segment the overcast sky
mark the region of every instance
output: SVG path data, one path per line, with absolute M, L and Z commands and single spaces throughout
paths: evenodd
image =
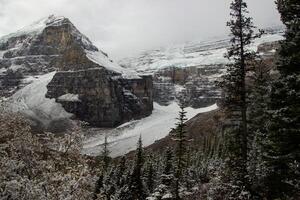
M 214 36 L 227 35 L 228 29 L 225 25 L 229 17 L 229 5 L 232 0 L 0 0 L 0 36 L 13 32 L 39 19 L 51 14 L 62 15 L 69 18 L 81 32 L 88 36 L 99 48 L 107 52 L 112 58 L 117 59 L 129 56 L 134 55 L 141 51 L 171 44 L 178 44 L 188 41 L 199 40 Z M 267 27 L 280 25 L 280 19 L 273 0 L 247 0 L 250 12 L 257 27 Z

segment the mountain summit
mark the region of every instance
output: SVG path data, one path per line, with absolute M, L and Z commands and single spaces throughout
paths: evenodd
M 71 22 L 68 18 L 51 15 L 48 17 L 40 20 L 16 32 L 0 38 L 0 51 L 2 51 L 0 55 L 5 62 L 1 64 L 8 69 L 8 65 L 19 65 L 11 59 L 13 58 L 19 60 L 21 56 L 29 57 L 38 56 L 40 58 L 46 55 L 52 57 L 57 57 L 67 52 L 80 50 L 80 53 L 85 54 L 92 60 L 102 66 L 110 70 L 121 74 L 124 76 L 138 78 L 134 71 L 124 69 L 117 64 L 112 62 L 103 51 L 99 51 L 86 36 L 79 32 L 78 30 Z M 39 66 L 35 66 L 33 70 L 37 70 L 44 65 L 38 61 Z M 61 69 L 65 66 L 55 66 Z M 48 60 L 52 62 L 52 59 Z

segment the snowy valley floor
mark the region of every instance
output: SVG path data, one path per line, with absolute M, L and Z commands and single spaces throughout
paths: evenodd
M 180 109 L 177 103 L 175 102 L 167 106 L 161 106 L 155 102 L 153 113 L 149 116 L 140 120 L 130 121 L 116 128 L 111 129 L 91 128 L 86 128 L 85 133 L 86 137 L 84 141 L 84 145 L 82 153 L 94 156 L 100 154 L 102 150 L 102 145 L 104 142 L 105 134 L 107 134 L 110 149 L 112 157 L 123 155 L 135 149 L 137 141 L 140 135 L 142 136 L 144 146 L 148 146 L 168 135 L 171 129 L 175 127 L 176 119 Z M 9 105 L 14 112 L 20 112 L 42 123 L 46 128 L 52 120 L 67 119 L 72 115 L 66 112 L 60 104 L 56 103 L 54 99 L 44 98 L 47 91 L 47 85 L 54 76 L 55 72 L 52 72 L 41 76 L 33 77 L 29 77 L 31 83 L 14 94 Z M 208 107 L 196 109 L 189 107 L 185 109 L 187 113 L 187 118 L 190 119 L 199 113 L 203 113 L 217 109 L 217 104 Z
M 135 149 L 137 141 L 140 135 L 142 136 L 143 144 L 145 146 L 151 145 L 156 141 L 165 137 L 175 125 L 177 116 L 180 109 L 177 103 L 173 102 L 173 103 L 167 106 L 161 106 L 154 102 L 154 109 L 152 115 L 149 116 L 140 120 L 137 120 L 125 123 L 118 127 L 113 129 L 105 129 L 95 128 L 87 129 L 85 134 L 87 135 L 86 139 L 85 139 L 82 153 L 94 156 L 100 154 L 102 150 L 102 146 L 104 142 L 105 134 L 107 134 L 108 138 L 109 148 L 111 152 L 110 156 L 115 157 L 123 155 Z M 217 105 L 215 104 L 208 107 L 196 109 L 189 107 L 185 109 L 187 113 L 187 118 L 190 119 L 199 113 L 208 112 L 217 109 Z

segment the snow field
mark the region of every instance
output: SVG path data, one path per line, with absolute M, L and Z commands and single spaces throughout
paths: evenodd
M 176 102 L 174 102 L 167 106 L 161 106 L 154 102 L 154 108 L 153 113 L 149 116 L 140 120 L 131 121 L 124 124 L 114 129 L 96 129 L 92 130 L 94 136 L 87 136 L 84 145 L 82 153 L 95 156 L 100 154 L 102 150 L 102 146 L 104 142 L 105 134 L 107 134 L 109 145 L 109 149 L 111 152 L 110 156 L 114 157 L 123 155 L 135 149 L 139 136 L 141 136 L 143 141 L 143 146 L 148 146 L 152 144 L 157 140 L 161 139 L 168 135 L 172 128 L 174 128 L 177 121 L 176 119 L 178 115 L 180 108 Z M 187 113 L 187 118 L 190 119 L 199 113 L 209 112 L 218 108 L 216 104 L 208 107 L 196 109 L 189 107 L 185 109 Z

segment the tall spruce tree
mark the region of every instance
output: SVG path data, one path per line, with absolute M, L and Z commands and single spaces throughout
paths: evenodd
M 164 161 L 163 171 L 161 175 L 160 180 L 161 184 L 163 184 L 166 188 L 165 194 L 166 193 L 171 193 L 173 185 L 174 185 L 174 178 L 173 153 L 171 149 L 169 147 L 165 152 L 164 158 L 163 163 Z
M 146 186 L 147 184 L 148 193 L 151 194 L 153 192 L 155 185 L 156 172 L 154 166 L 153 162 L 154 160 L 152 155 L 149 155 L 147 158 L 148 161 L 146 165 L 146 173 L 145 171 L 146 177 L 145 176 L 146 180 Z
M 142 200 L 146 198 L 146 192 L 144 187 L 143 178 L 143 172 L 144 156 L 143 154 L 142 139 L 140 135 L 137 146 L 135 159 L 134 166 L 133 170 L 130 177 L 129 190 L 130 195 L 129 193 L 130 200 Z
M 270 98 L 269 111 L 271 115 L 269 129 L 266 161 L 268 162 L 269 171 L 268 176 L 268 183 L 269 199 L 281 198 L 285 196 L 291 196 L 298 194 L 299 196 L 299 176 L 300 172 L 299 168 L 300 154 L 300 99 L 300 0 L 278 0 L 277 3 L 278 9 L 281 15 L 282 22 L 286 25 L 285 39 L 280 43 L 279 56 L 277 67 L 280 74 L 280 77 L 272 83 L 272 88 Z
M 248 129 L 248 133 L 249 155 L 248 153 L 249 160 L 248 164 L 249 180 L 252 187 L 252 191 L 255 191 L 255 196 L 264 196 L 264 191 L 265 185 L 264 180 L 267 169 L 266 164 L 263 157 L 265 150 L 265 146 L 267 138 L 267 124 L 269 116 L 267 106 L 270 100 L 269 96 L 270 88 L 270 71 L 271 69 L 262 62 L 256 62 L 252 71 L 252 77 L 251 89 L 249 95 L 249 105 L 248 118 L 249 124 Z
M 172 148 L 167 148 L 165 152 L 164 159 L 164 163 L 163 174 L 169 175 L 170 174 L 173 172 L 173 167 L 174 169 L 173 162 L 173 153 L 171 149 Z
M 120 161 L 116 171 L 116 184 L 118 187 L 122 187 L 125 183 L 124 178 L 125 180 L 124 176 L 126 172 L 126 160 L 125 156 L 123 156 Z
M 172 140 L 176 141 L 175 157 L 176 168 L 175 171 L 176 178 L 180 179 L 182 172 L 184 169 L 186 165 L 185 155 L 186 153 L 186 145 L 187 141 L 186 134 L 186 125 L 185 123 L 187 119 L 186 116 L 186 111 L 185 111 L 183 106 L 181 106 L 180 109 L 181 109 L 179 112 L 179 117 L 177 118 L 178 122 L 176 124 L 176 128 L 173 129 L 173 135 Z
M 101 154 L 103 165 L 103 170 L 106 171 L 107 171 L 108 168 L 110 164 L 111 158 L 109 155 L 110 153 L 108 145 L 109 145 L 108 142 L 108 138 L 106 134 L 105 137 L 105 141 L 104 139 L 103 149 Z
M 247 99 L 246 76 L 249 64 L 255 57 L 255 53 L 251 51 L 247 48 L 255 38 L 260 35 L 255 35 L 253 29 L 255 28 L 252 21 L 252 18 L 248 16 L 247 4 L 242 0 L 235 0 L 230 4 L 231 12 L 230 14 L 232 18 L 227 24 L 230 28 L 231 34 L 231 47 L 229 48 L 226 56 L 230 59 L 231 63 L 227 65 L 227 74 L 223 76 L 223 80 L 220 84 L 224 92 L 224 99 L 223 103 L 228 112 L 228 127 L 225 131 L 227 134 L 227 144 L 229 156 L 229 166 L 231 177 L 236 184 L 247 186 L 247 171 L 248 149 L 248 138 L 247 115 Z
M 94 198 L 92 199 L 97 199 L 99 194 L 103 188 L 104 184 L 105 173 L 107 172 L 110 162 L 111 159 L 109 155 L 110 153 L 108 146 L 107 135 L 105 135 L 105 138 L 100 158 L 101 157 L 102 166 L 101 174 L 99 176 L 95 186 Z
M 187 119 L 186 116 L 186 111 L 185 111 L 183 106 L 180 106 L 179 117 L 177 118 L 178 122 L 176 124 L 176 128 L 173 129 L 173 137 L 172 139 L 176 142 L 175 157 L 175 184 L 174 189 L 175 199 L 180 199 L 179 195 L 180 183 L 182 180 L 183 171 L 186 169 L 186 151 L 187 151 L 186 147 L 187 143 L 186 132 L 186 125 L 185 123 Z

